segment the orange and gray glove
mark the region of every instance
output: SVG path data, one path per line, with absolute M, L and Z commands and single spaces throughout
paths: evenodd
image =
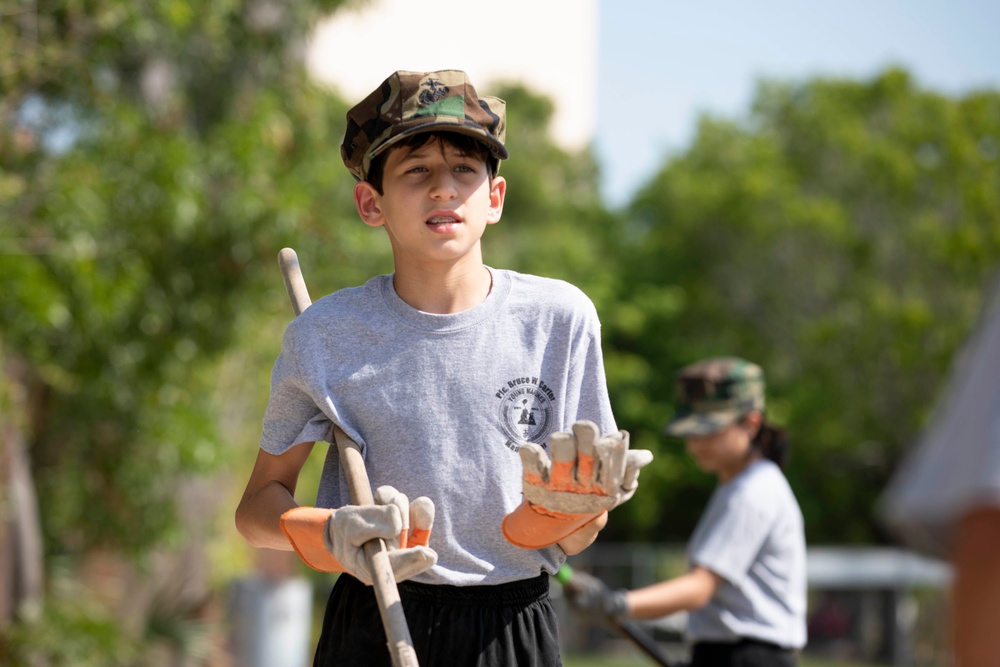
M 432 528 L 435 510 L 433 503 L 428 497 L 421 497 L 410 502 L 406 496 L 390 486 L 381 486 L 374 495 L 375 505 L 348 505 L 335 510 L 312 507 L 298 507 L 285 512 L 281 518 L 281 528 L 299 556 L 310 567 L 322 572 L 347 572 L 367 585 L 372 585 L 372 575 L 362 546 L 369 541 L 380 538 L 386 541 L 388 556 L 396 581 L 404 581 L 431 568 L 437 561 L 437 553 L 427 546 Z
M 550 546 L 559 542 L 602 514 L 628 500 L 637 490 L 639 470 L 653 460 L 652 452 L 645 450 L 629 450 L 629 434 L 625 430 L 601 437 L 597 425 L 586 419 L 573 424 L 572 433 L 560 432 L 551 435 L 549 442 L 552 452 L 551 462 L 542 445 L 526 442 L 519 451 L 523 467 L 522 489 L 524 498 L 521 505 L 503 519 L 502 530 L 507 540 L 518 547 L 534 549 Z

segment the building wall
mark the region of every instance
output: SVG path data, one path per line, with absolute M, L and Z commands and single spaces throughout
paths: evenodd
M 502 3 L 456 3 L 439 0 L 374 0 L 358 4 L 358 9 L 343 9 L 317 26 L 307 53 L 307 63 L 317 80 L 339 91 L 350 101 L 362 99 L 395 70 L 429 71 L 443 69 L 465 69 L 481 94 L 491 94 L 490 85 L 500 81 L 518 81 L 553 100 L 556 106 L 552 130 L 554 139 L 570 150 L 588 145 L 594 136 L 596 120 L 599 8 L 597 0 L 506 0 Z

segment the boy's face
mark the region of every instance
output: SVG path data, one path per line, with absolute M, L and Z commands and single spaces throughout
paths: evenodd
M 412 147 L 405 146 L 391 150 L 385 160 L 381 195 L 367 182 L 359 182 L 355 188 L 355 200 L 360 216 L 368 225 L 386 227 L 392 245 L 395 261 L 422 264 L 429 262 L 454 262 L 479 249 L 479 243 L 487 225 L 500 221 L 505 193 L 505 180 L 497 176 L 490 182 L 487 166 L 480 157 L 464 153 L 437 137 L 422 146 Z

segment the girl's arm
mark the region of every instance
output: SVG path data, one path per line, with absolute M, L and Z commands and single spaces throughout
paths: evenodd
M 662 617 L 680 611 L 687 611 L 701 609 L 710 601 L 722 580 L 716 573 L 696 565 L 692 570 L 681 576 L 642 588 L 629 591 L 626 596 L 629 617 L 636 619 L 648 619 Z

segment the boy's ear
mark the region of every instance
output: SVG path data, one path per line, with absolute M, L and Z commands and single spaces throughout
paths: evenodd
M 365 181 L 361 181 L 355 184 L 354 191 L 354 198 L 357 210 L 362 220 L 370 226 L 376 227 L 384 225 L 385 220 L 381 207 L 381 197 L 372 185 Z
M 506 182 L 503 177 L 497 176 L 493 178 L 490 190 L 490 207 L 487 216 L 487 224 L 495 224 L 500 221 L 502 214 L 506 188 Z

